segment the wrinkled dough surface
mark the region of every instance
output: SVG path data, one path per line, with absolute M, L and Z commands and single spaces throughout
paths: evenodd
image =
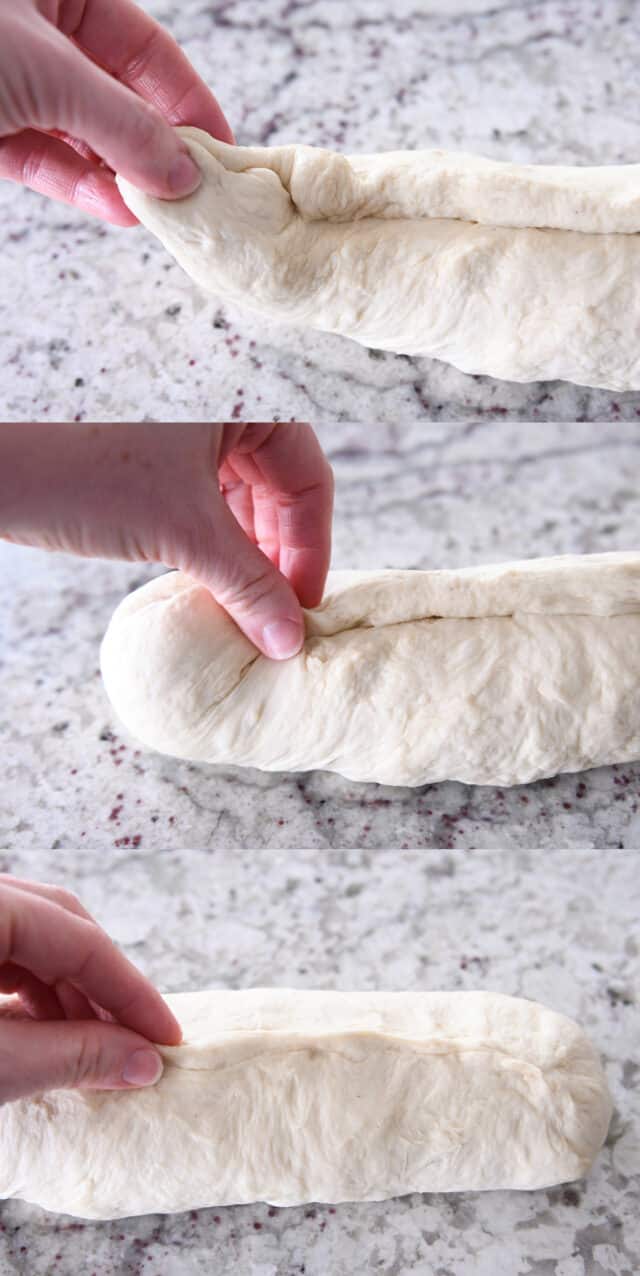
M 272 662 L 261 656 L 204 588 L 178 572 L 159 577 L 133 593 L 116 609 L 102 644 L 101 661 L 105 688 L 119 717 L 139 740 L 157 750 L 196 761 L 254 766 L 266 770 L 331 770 L 353 780 L 413 786 L 445 780 L 506 786 L 570 771 L 640 758 L 640 554 L 559 557 L 456 571 L 331 573 L 322 606 L 306 614 L 307 637 L 301 654 L 287 662 Z
M 617 390 L 640 388 L 640 291 L 637 286 L 640 251 L 640 165 L 582 168 L 506 164 L 469 155 L 426 151 L 347 156 L 308 146 L 231 147 L 194 128 L 180 129 L 204 177 L 198 191 L 179 201 L 163 201 L 144 194 L 120 177 L 118 183 L 125 202 L 203 289 L 276 320 L 342 334 L 370 347 L 443 359 L 464 371 L 523 381 L 557 378 Z
M 108 1218 L 265 1200 L 277 1204 L 378 1200 L 403 1193 L 541 1187 L 581 1177 L 589 1168 L 605 1137 L 612 1112 L 605 1077 L 594 1049 L 574 1022 L 536 1003 L 486 992 L 334 992 L 276 989 L 175 994 L 166 998 L 184 1028 L 184 1045 L 162 1049 L 166 1070 L 157 1086 L 136 1092 L 59 1091 L 0 1107 L 0 1195 L 21 1197 L 49 1209 L 89 1218 Z

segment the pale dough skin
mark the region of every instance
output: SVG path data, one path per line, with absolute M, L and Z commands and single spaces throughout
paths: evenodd
M 342 334 L 370 347 L 441 359 L 468 373 L 480 373 L 515 381 L 558 379 L 621 391 L 640 388 L 640 165 L 588 168 L 518 165 L 442 151 L 392 152 L 376 155 L 347 156 L 308 146 L 236 147 L 218 141 L 198 129 L 179 129 L 203 174 L 200 189 L 182 200 L 165 201 L 143 194 L 120 176 L 117 183 L 128 207 L 159 238 L 197 284 L 221 298 L 248 307 L 270 319 Z
M 536 1003 L 491 992 L 356 992 L 255 989 L 177 994 L 166 998 L 184 1028 L 184 1045 L 161 1048 L 166 1070 L 156 1087 L 135 1092 L 57 1091 L 0 1107 L 0 1195 L 18 1197 L 52 1210 L 87 1218 L 107 1218 L 263 1201 L 283 1206 L 311 1202 L 371 1201 L 408 1193 L 542 1188 L 585 1175 L 606 1138 L 612 1110 L 604 1072 L 592 1046 L 573 1021 Z
M 258 652 L 204 587 L 178 572 L 156 578 L 126 598 L 115 611 L 102 644 L 101 663 L 106 692 L 123 723 L 146 746 L 186 759 L 283 771 L 330 770 L 353 780 L 412 786 L 452 779 L 469 784 L 509 786 L 569 771 L 640 759 L 640 553 L 616 553 L 531 560 L 456 571 L 331 572 L 323 604 L 306 614 L 307 638 L 300 654 L 287 662 L 271 662 Z

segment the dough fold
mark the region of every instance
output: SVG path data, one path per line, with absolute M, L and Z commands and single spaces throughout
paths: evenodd
M 198 191 L 179 201 L 163 201 L 142 193 L 120 176 L 117 182 L 126 203 L 200 286 L 225 300 L 246 306 L 270 319 L 341 334 L 369 347 L 441 359 L 464 371 L 524 382 L 556 378 L 620 391 L 640 388 L 640 290 L 637 285 L 640 250 L 640 165 L 583 168 L 519 165 L 437 150 L 348 156 L 309 146 L 233 147 L 191 127 L 179 129 L 204 177 Z
M 322 606 L 306 613 L 307 637 L 300 655 L 283 663 L 263 658 L 204 587 L 178 572 L 158 577 L 131 594 L 116 608 L 100 649 L 104 685 L 115 711 L 134 736 L 151 748 L 191 760 L 285 771 L 331 770 L 352 780 L 411 786 L 447 780 L 506 787 L 569 771 L 640 759 L 640 553 L 615 553 L 533 560 L 454 571 L 332 572 Z
M 166 999 L 183 1025 L 184 1045 L 161 1048 L 166 1068 L 157 1086 L 135 1092 L 57 1091 L 0 1107 L 0 1195 L 24 1198 L 47 1209 L 87 1218 L 109 1218 L 262 1201 L 284 1206 L 310 1202 L 370 1201 L 413 1192 L 541 1188 L 585 1175 L 606 1137 L 612 1105 L 599 1058 L 579 1027 L 569 1019 L 534 1002 L 489 992 L 355 992 L 252 989 L 175 994 Z

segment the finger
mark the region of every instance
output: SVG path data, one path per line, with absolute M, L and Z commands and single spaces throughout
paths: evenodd
M 104 932 L 92 922 L 64 910 L 48 900 L 34 896 L 27 900 L 26 893 L 4 885 L 1 889 L 0 928 L 0 963 L 12 963 L 25 969 L 50 987 L 64 979 L 98 1005 L 111 1012 L 120 1023 L 153 1040 L 175 1045 L 181 1038 L 180 1027 L 163 999 L 153 986 L 119 951 Z
M 227 506 L 220 501 L 214 533 L 199 546 L 197 560 L 189 565 L 188 572 L 208 586 L 216 599 L 228 612 L 242 631 L 262 653 L 274 659 L 286 659 L 296 654 L 301 648 L 304 638 L 304 620 L 296 595 L 287 580 L 247 537 Z
M 27 970 L 12 963 L 6 963 L 0 969 L 0 992 L 4 994 L 15 994 L 23 1011 L 31 1018 L 55 1020 L 64 1018 L 64 1012 L 55 990 L 44 983 Z
M 253 541 L 275 566 L 279 568 L 279 536 L 277 515 L 271 502 L 265 503 L 260 510 L 256 510 L 256 497 L 259 503 L 259 488 L 246 481 L 235 472 L 233 465 L 234 454 L 231 444 L 226 458 L 220 465 L 219 475 L 220 487 L 228 506 L 248 537 Z M 224 436 L 225 447 L 229 442 L 229 426 L 224 426 Z M 265 439 L 273 427 L 265 427 Z M 255 475 L 259 477 L 259 470 L 254 466 Z M 258 525 L 255 520 L 258 512 Z
M 0 876 L 0 885 L 7 885 L 23 891 L 28 894 L 42 897 L 77 915 L 95 923 L 95 918 L 89 913 L 78 898 L 73 893 L 58 885 L 33 881 L 28 879 L 22 879 L 3 872 Z
M 144 1037 L 119 1026 L 101 1023 L 97 1020 L 47 1023 L 39 1023 L 9 1019 L 0 1023 L 0 1102 L 5 1102 L 55 1089 L 129 1089 L 155 1084 L 162 1073 L 162 1058 Z
M 63 1015 L 64 1019 L 90 1019 L 101 1016 L 96 1014 L 92 1005 L 86 996 L 63 979 L 56 984 L 56 993 Z
M 75 138 L 70 134 L 56 130 L 51 130 L 50 136 L 56 137 L 74 150 L 85 159 L 90 161 L 96 165 L 101 165 L 101 158 L 84 142 L 81 139 Z
M 30 55 L 40 72 L 29 123 L 48 132 L 55 130 L 80 138 L 116 172 L 120 173 L 140 189 L 161 198 L 174 198 L 188 194 L 200 184 L 200 174 L 183 141 L 158 110 L 87 57 L 73 42 L 43 19 L 30 29 Z
M 234 138 L 229 125 L 216 99 L 168 31 L 130 0 L 86 0 L 81 9 L 80 21 L 61 28 L 69 35 L 97 62 L 126 85 L 155 106 L 171 124 L 190 124 L 203 129 L 222 141 L 233 143 Z
M 252 447 L 251 426 L 236 445 L 232 458 L 235 471 L 254 485 L 254 516 L 258 541 L 262 540 L 260 529 L 264 528 L 265 539 L 273 536 L 270 503 L 277 514 L 280 570 L 290 582 L 304 607 L 316 606 L 321 600 L 330 560 L 333 504 L 333 473 L 312 428 L 307 424 L 289 423 L 274 426 L 267 434 L 258 436 L 258 447 Z
M 116 225 L 129 226 L 136 224 L 137 220 L 124 203 L 117 187 L 113 173 L 98 165 L 62 140 L 34 129 L 29 129 L 0 139 L 0 177 L 17 182 L 43 195 L 77 207 L 84 212 Z
M 256 539 L 253 504 L 252 488 L 234 475 L 230 467 L 225 465 L 224 470 L 224 477 L 222 470 L 219 476 L 220 490 L 228 507 L 231 511 L 247 537 L 255 543 Z

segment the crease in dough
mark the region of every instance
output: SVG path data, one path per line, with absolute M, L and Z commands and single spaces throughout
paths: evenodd
M 640 165 L 584 167 L 520 165 L 438 150 L 348 156 L 309 146 L 233 147 L 189 126 L 179 129 L 204 176 L 198 191 L 178 201 L 163 201 L 142 193 L 121 177 L 117 179 L 123 199 L 144 225 L 156 234 L 192 278 L 206 290 L 276 321 L 342 334 L 369 347 L 442 359 L 465 371 L 522 381 L 556 378 L 617 390 L 640 389 L 640 305 L 636 283 L 640 261 Z
M 265 1200 L 274 1204 L 379 1200 L 405 1193 L 503 1189 L 530 1190 L 576 1179 L 587 1172 L 605 1140 L 612 1110 L 605 1075 L 593 1046 L 575 1022 L 535 1002 L 491 992 L 353 992 L 270 988 L 170 994 L 166 999 L 184 1028 L 184 1044 L 161 1048 L 166 1067 L 158 1085 L 139 1091 L 56 1091 L 0 1106 L 0 1193 L 81 1217 L 103 1219 Z
M 205 588 L 178 572 L 156 578 L 124 600 L 114 613 L 100 650 L 104 684 L 115 711 L 135 737 L 151 748 L 190 760 L 293 771 L 332 769 L 352 780 L 411 786 L 447 780 L 506 786 L 570 771 L 640 758 L 640 554 L 634 552 L 538 559 L 452 571 L 331 572 L 322 605 L 306 614 L 307 637 L 300 655 L 284 663 L 262 658 Z

